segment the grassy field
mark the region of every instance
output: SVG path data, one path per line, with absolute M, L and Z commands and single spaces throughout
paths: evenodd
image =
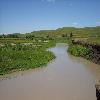
M 20 40 L 21 41 L 19 44 L 19 40 L 14 40 L 12 38 L 12 41 L 4 43 L 2 41 L 0 48 L 0 75 L 2 75 L 16 71 L 21 70 L 29 69 L 32 68 L 41 67 L 45 65 L 51 60 L 55 58 L 55 57 L 52 52 L 47 51 L 47 48 L 54 46 L 56 44 L 52 41 L 43 42 L 36 42 L 36 43 L 31 40 L 29 44 L 27 40 L 23 41 L 25 40 Z
M 91 44 L 100 45 L 100 37 L 91 37 L 93 38 L 89 38 L 88 37 L 87 42 Z

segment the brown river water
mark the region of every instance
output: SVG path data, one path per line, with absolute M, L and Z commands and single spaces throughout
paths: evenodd
M 49 49 L 51 51 L 56 55 L 56 59 L 54 60 L 45 67 L 39 68 L 34 69 L 22 72 L 21 71 L 19 72 L 13 73 L 9 75 L 4 76 L 0 78 L 0 100 L 96 100 L 96 96 L 95 83 L 96 80 L 100 79 L 100 65 L 97 65 L 86 60 L 81 58 L 74 57 L 68 54 L 66 51 L 68 47 L 66 44 L 57 44 L 56 47 Z

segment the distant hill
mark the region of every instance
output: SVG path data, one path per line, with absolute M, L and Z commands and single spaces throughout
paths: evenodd
M 82 28 L 68 27 L 59 28 L 55 30 L 46 30 L 34 31 L 30 33 L 25 34 L 28 35 L 32 34 L 31 35 L 33 34 L 38 37 L 45 37 L 49 35 L 49 36 L 54 37 L 52 36 L 57 37 L 64 35 L 70 35 L 68 34 L 72 33 L 74 37 L 95 37 L 100 36 L 100 26 L 95 26 L 97 27 L 86 27 Z
M 85 41 L 87 39 L 90 43 L 91 41 L 96 42 L 100 44 L 100 26 L 95 26 L 97 27 L 86 27 L 82 28 L 68 27 L 59 28 L 55 30 L 46 30 L 34 31 L 30 33 L 27 33 L 23 34 L 17 33 L 5 35 L 3 34 L 4 35 L 0 35 L 0 38 L 24 38 L 29 39 L 38 38 L 36 39 L 40 38 L 53 39 L 63 37 L 70 37 L 71 34 L 73 39 L 75 38 L 76 39 L 83 39 L 84 37 Z

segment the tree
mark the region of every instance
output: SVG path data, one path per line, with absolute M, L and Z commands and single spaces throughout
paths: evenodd
M 70 38 L 74 37 L 73 36 L 72 31 L 70 34 Z

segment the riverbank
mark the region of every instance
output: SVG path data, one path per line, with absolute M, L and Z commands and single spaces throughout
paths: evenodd
M 77 41 L 73 40 L 71 44 L 69 45 L 68 52 L 73 55 L 76 56 L 82 57 L 88 60 L 92 61 L 92 62 L 100 65 L 100 45 L 98 44 L 92 44 L 87 42 L 81 41 Z
M 24 43 L 20 42 L 22 43 L 17 43 L 17 39 L 16 42 L 12 43 L 4 43 L 1 45 L 0 46 L 0 75 L 3 75 L 8 74 L 13 72 L 18 71 L 29 69 L 31 69 L 44 66 L 50 61 L 55 58 L 55 56 L 52 52 L 48 51 L 47 52 L 47 48 L 54 46 L 55 46 L 55 45 L 54 41 L 50 41 L 42 42 L 44 41 L 39 42 L 35 42 L 31 41 L 31 43 L 27 42 L 24 41 Z
M 52 47 L 56 45 L 56 43 L 62 42 L 65 43 L 69 40 L 61 38 L 59 40 L 59 38 L 52 40 L 48 39 L 44 40 L 43 38 L 39 39 L 33 38 L 35 39 L 29 40 L 31 39 L 13 39 L 15 38 L 10 39 L 4 38 L 6 39 L 1 39 L 0 44 L 0 75 L 3 75 L 8 74 L 13 72 L 25 70 L 32 69 L 39 67 L 45 66 L 52 60 L 56 58 L 55 55 L 51 52 L 47 50 L 47 49 Z

